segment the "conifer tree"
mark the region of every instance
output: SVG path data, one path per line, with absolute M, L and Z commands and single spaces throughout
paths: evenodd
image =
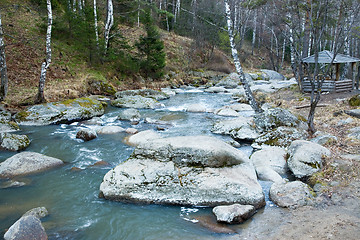
M 159 31 L 154 23 L 150 13 L 150 10 L 146 10 L 143 19 L 143 23 L 145 27 L 146 31 L 146 36 L 141 36 L 139 41 L 136 45 L 138 49 L 142 59 L 140 64 L 141 70 L 145 76 L 157 79 L 163 76 L 163 70 L 166 64 L 165 54 L 164 49 L 164 44 L 160 37 Z

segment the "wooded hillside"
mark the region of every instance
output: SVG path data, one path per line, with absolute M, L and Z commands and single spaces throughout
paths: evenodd
M 52 16 L 51 47 L 52 58 L 50 62 L 45 85 L 45 97 L 49 101 L 70 97 L 77 97 L 86 94 L 87 82 L 95 78 L 111 84 L 117 89 L 147 86 L 155 88 L 175 82 L 187 82 L 192 70 L 202 71 L 211 70 L 228 73 L 234 70 L 231 64 L 229 38 L 225 15 L 224 1 L 206 0 L 150 0 L 146 1 L 110 0 L 51 0 Z M 306 0 L 302 1 L 252 0 L 229 0 L 235 45 L 240 54 L 240 62 L 247 68 L 264 68 L 271 69 L 302 78 L 304 74 L 301 65 L 302 58 L 321 50 L 327 50 L 359 57 L 360 53 L 359 0 Z M 46 1 L 40 0 L 5 0 L 0 2 L 0 11 L 2 23 L 0 38 L 1 51 L 7 64 L 2 64 L 2 81 L 5 86 L 5 65 L 9 84 L 6 102 L 12 104 L 29 104 L 34 103 L 39 81 L 41 65 L 45 58 L 46 34 L 49 21 Z

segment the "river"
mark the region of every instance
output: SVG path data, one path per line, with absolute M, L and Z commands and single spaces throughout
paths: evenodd
M 32 142 L 26 150 L 37 152 L 64 160 L 66 164 L 62 167 L 39 174 L 20 178 L 23 181 L 29 183 L 25 187 L 0 189 L 0 228 L 3 234 L 23 213 L 34 207 L 43 206 L 49 210 L 50 215 L 42 220 L 43 224 L 50 239 L 126 239 L 130 240 L 139 239 L 226 239 L 230 238 L 239 239 L 251 239 L 254 233 L 264 237 L 280 224 L 284 219 L 285 210 L 277 208 L 266 196 L 267 206 L 259 211 L 252 219 L 243 224 L 230 226 L 238 233 L 234 235 L 218 234 L 200 226 L 194 219 L 198 216 L 212 216 L 211 208 L 130 204 L 105 200 L 98 197 L 99 187 L 103 177 L 109 170 L 127 159 L 134 149 L 123 143 L 126 133 L 122 133 L 111 135 L 100 135 L 92 141 L 84 142 L 75 137 L 77 132 L 82 126 L 78 123 L 35 127 L 23 126 L 21 133 L 28 135 Z M 165 131 L 160 132 L 162 136 L 201 135 L 213 135 L 210 131 L 212 125 L 216 120 L 226 118 L 210 113 L 189 113 L 184 111 L 187 105 L 200 102 L 210 109 L 216 109 L 228 104 L 232 101 L 230 94 L 215 94 L 205 93 L 197 89 L 191 89 L 162 101 L 164 108 L 153 110 L 140 110 L 142 117 L 157 121 L 168 121 L 169 124 L 164 125 Z M 125 128 L 133 127 L 139 130 L 156 129 L 157 124 L 153 124 L 149 121 L 141 121 L 137 126 L 131 126 L 130 122 L 115 120 L 121 109 L 109 106 L 101 119 L 104 125 L 117 125 Z M 0 163 L 16 153 L 0 151 Z M 239 148 L 249 155 L 253 151 L 251 147 L 245 145 Z M 267 197 L 270 183 L 266 182 L 261 182 Z M 97 161 L 105 161 L 111 165 L 91 166 Z M 214 135 L 226 141 L 231 138 L 218 135 Z M 80 168 L 74 171 L 73 167 Z

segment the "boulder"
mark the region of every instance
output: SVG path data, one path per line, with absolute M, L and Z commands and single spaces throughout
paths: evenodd
M 145 143 L 152 140 L 156 139 L 161 138 L 161 135 L 153 130 L 144 130 L 146 131 L 142 131 L 130 136 L 125 139 L 125 143 L 132 146 L 136 146 L 142 143 Z
M 214 208 L 213 208 L 212 212 L 214 213 L 216 217 L 218 222 L 223 222 L 232 224 L 235 223 L 241 223 L 245 221 L 250 218 L 254 214 L 256 210 L 254 206 L 250 205 L 232 204 L 234 205 L 222 206 L 218 206 Z
M 11 151 L 19 151 L 24 149 L 28 147 L 29 146 L 31 141 L 30 140 L 27 135 L 20 135 L 8 133 L 0 133 L 0 148 Z
M 295 208 L 303 206 L 312 204 L 314 197 L 312 194 L 312 189 L 306 184 L 300 181 L 295 181 L 293 182 L 279 182 L 273 183 L 271 187 L 269 196 L 272 201 L 277 205 L 281 207 L 288 208 Z
M 259 179 L 262 180 L 275 182 L 284 180 L 279 176 L 287 173 L 288 169 L 285 157 L 286 157 L 286 152 L 283 148 L 275 147 L 269 147 L 261 150 L 257 151 L 252 154 L 251 159 L 253 163 Z
M 89 141 L 93 139 L 97 138 L 97 134 L 94 130 L 90 129 L 81 129 L 77 132 L 76 137 L 76 138 L 81 139 L 85 141 Z
M 48 238 L 44 228 L 41 223 L 40 219 L 34 216 L 30 215 L 22 217 L 11 226 L 5 234 L 4 237 L 5 240 L 26 240 L 30 239 L 43 240 L 47 240 Z
M 286 78 L 281 74 L 277 72 L 272 70 L 262 69 L 261 68 L 261 72 L 265 74 L 266 76 L 265 75 L 264 79 L 273 80 L 285 80 Z
M 210 87 L 208 88 L 203 91 L 210 93 L 224 93 L 228 91 L 223 87 Z
M 147 98 L 151 98 L 157 100 L 157 101 L 166 99 L 170 98 L 168 97 L 170 96 L 165 93 L 164 92 L 151 89 L 139 89 L 137 90 L 127 90 L 118 92 L 115 94 L 116 98 L 122 98 L 132 96 L 139 96 Z
M 116 134 L 121 132 L 125 132 L 125 129 L 119 126 L 106 126 L 102 127 L 96 130 L 96 133 L 99 134 Z
M 141 116 L 140 111 L 134 108 L 128 108 L 130 109 L 126 109 L 121 112 L 120 113 L 117 118 L 119 120 L 136 121 L 140 121 Z
M 310 140 L 310 141 L 318 144 L 323 145 L 336 142 L 337 141 L 337 137 L 333 135 L 325 133 L 320 132 L 316 132 L 316 137 Z
M 214 85 L 217 87 L 231 88 L 235 88 L 239 86 L 240 84 L 240 78 L 238 74 L 236 73 L 231 73 L 223 78 L 218 82 Z
M 230 108 L 225 107 L 223 108 L 217 109 L 215 112 L 215 114 L 220 116 L 235 117 L 240 116 L 240 114 L 236 111 Z
M 285 109 L 279 108 L 270 108 L 265 110 L 261 113 L 255 115 L 254 117 L 254 121 L 257 128 L 261 131 L 266 131 L 282 126 L 291 127 L 295 127 L 299 125 L 300 121 L 298 118 L 289 111 Z
M 116 91 L 113 85 L 112 85 L 107 81 L 103 79 L 99 79 L 91 78 L 87 81 L 87 92 L 94 95 L 104 95 L 113 96 L 116 92 Z
M 128 134 L 135 134 L 139 132 L 137 129 L 133 128 L 128 128 L 124 131 Z
M 254 205 L 257 209 L 265 205 L 263 192 L 256 178 L 256 174 L 252 165 L 244 153 L 213 137 L 207 136 L 181 136 L 154 140 L 142 143 L 136 148 L 128 160 L 108 172 L 105 176 L 100 186 L 100 194 L 107 199 L 122 201 L 129 201 L 162 204 L 191 205 L 212 206 L 237 203 Z
M 21 187 L 27 185 L 27 184 L 28 183 L 14 180 L 7 180 L 9 181 L 2 182 L 0 186 L 0 189 L 14 188 Z
M 167 95 L 171 97 L 171 96 L 175 96 L 176 94 L 177 93 L 173 90 L 169 88 L 162 88 L 161 91 Z
M 265 144 L 266 145 L 284 147 L 288 147 L 294 140 L 305 139 L 307 138 L 308 134 L 305 130 L 295 128 L 291 127 L 279 127 L 275 129 L 274 129 L 262 134 L 256 140 L 255 138 L 255 143 L 261 146 Z
M 44 207 L 36 207 L 38 208 L 34 208 L 26 212 L 22 217 L 29 216 L 31 215 L 32 216 L 36 217 L 40 219 L 45 217 L 49 215 L 48 210 Z
M 348 138 L 352 138 L 355 139 L 360 140 L 360 127 L 356 127 L 349 130 Z
M 14 122 L 5 120 L 0 120 L 0 133 L 7 132 L 12 132 L 20 130 L 19 126 Z
M 238 118 L 227 120 L 221 120 L 216 122 L 213 126 L 211 130 L 214 133 L 219 134 L 230 135 L 236 140 L 248 140 L 250 141 L 256 139 L 259 135 L 254 127 L 252 127 L 252 123 L 253 119 L 239 116 Z
M 358 118 L 360 118 L 360 109 L 354 109 L 352 110 L 345 110 L 344 112 L 350 116 Z
M 289 158 L 288 161 L 288 166 L 289 168 L 297 178 L 309 177 L 314 173 L 320 171 L 322 168 L 322 160 L 324 156 L 330 156 L 331 152 L 326 148 L 318 144 L 309 141 L 301 140 L 297 140 L 292 142 L 288 149 Z
M 192 104 L 187 106 L 186 109 L 187 112 L 200 113 L 207 112 L 207 110 L 206 106 L 202 105 L 204 104 L 197 103 L 196 104 Z
M 61 160 L 56 158 L 45 156 L 45 155 L 33 152 L 21 152 L 5 160 L 4 162 L 0 163 L 0 177 L 4 178 L 15 177 L 15 176 L 31 174 L 46 170 L 47 169 L 59 166 L 65 163 Z
M 0 122 L 3 121 L 10 121 L 11 119 L 11 113 L 5 109 L 1 104 L 0 106 Z
M 104 108 L 101 102 L 90 98 L 79 98 L 77 99 L 72 99 L 61 102 L 56 102 L 37 105 L 32 106 L 23 111 L 19 112 L 15 116 L 15 120 L 21 125 L 46 125 L 53 124 L 70 123 L 75 121 L 91 119 L 91 118 L 96 116 L 100 116 L 104 114 Z
M 252 107 L 248 104 L 242 103 L 236 103 L 238 104 L 234 104 L 227 106 L 230 108 L 238 112 L 249 111 L 253 111 Z
M 160 107 L 161 105 L 158 101 L 152 98 L 147 97 L 143 97 L 139 95 L 134 95 L 136 96 L 125 96 L 121 98 L 116 99 L 112 101 L 111 100 L 111 105 L 121 108 L 127 108 L 146 109 L 155 109 L 156 107 Z

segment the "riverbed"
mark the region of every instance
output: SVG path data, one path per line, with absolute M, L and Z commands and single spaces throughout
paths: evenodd
M 31 208 L 42 206 L 47 208 L 50 215 L 42 220 L 43 224 L 50 239 L 192 239 L 243 239 L 250 238 L 255 231 L 258 236 L 265 236 L 285 221 L 286 210 L 278 208 L 268 199 L 269 182 L 261 182 L 266 198 L 266 206 L 258 211 L 254 217 L 243 224 L 229 226 L 237 233 L 232 235 L 216 233 L 200 225 L 196 219 L 203 217 L 215 219 L 211 212 L 212 208 L 153 205 L 144 205 L 115 202 L 102 199 L 98 197 L 100 184 L 104 175 L 111 169 L 128 158 L 132 152 L 134 148 L 125 144 L 123 139 L 129 134 L 123 133 L 107 135 L 99 135 L 96 139 L 86 142 L 75 138 L 78 130 L 84 127 L 84 123 L 76 123 L 36 127 L 23 126 L 20 134 L 26 134 L 31 140 L 31 144 L 26 150 L 40 153 L 61 159 L 66 163 L 63 167 L 32 176 L 23 177 L 18 180 L 26 182 L 26 186 L 0 190 L 0 228 L 2 232 L 9 227 L 24 213 Z M 231 141 L 229 137 L 212 134 L 210 130 L 214 122 L 228 117 L 218 116 L 210 112 L 198 113 L 192 113 L 184 111 L 189 104 L 203 104 L 208 109 L 216 109 L 230 104 L 233 100 L 230 94 L 216 94 L 206 93 L 199 89 L 186 89 L 169 99 L 161 101 L 164 107 L 154 110 L 140 110 L 143 119 L 138 125 L 133 125 L 128 121 L 120 121 L 116 119 L 122 109 L 108 106 L 105 114 L 99 120 L 102 126 L 114 125 L 126 128 L 132 127 L 140 130 L 157 129 L 158 125 L 165 131 L 158 131 L 163 137 L 193 135 L 212 135 L 227 141 Z M 250 155 L 253 149 L 245 142 L 239 149 Z M 15 154 L 10 152 L 0 151 L 0 162 Z M 106 161 L 109 165 L 92 165 L 100 161 Z M 98 128 L 98 125 L 85 125 L 90 128 Z M 248 116 L 250 112 L 243 112 L 243 115 Z

